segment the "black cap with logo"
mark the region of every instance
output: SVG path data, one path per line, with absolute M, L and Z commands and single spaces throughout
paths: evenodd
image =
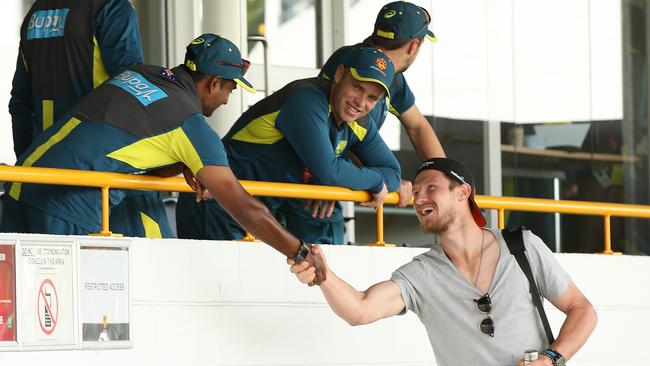
M 443 173 L 452 179 L 462 184 L 468 184 L 471 188 L 470 196 L 468 199 L 470 210 L 476 223 L 480 227 L 486 226 L 486 221 L 481 212 L 479 207 L 474 200 L 475 190 L 474 182 L 471 174 L 462 164 L 455 160 L 447 158 L 432 158 L 421 164 L 416 174 L 416 178 L 423 170 L 436 170 Z

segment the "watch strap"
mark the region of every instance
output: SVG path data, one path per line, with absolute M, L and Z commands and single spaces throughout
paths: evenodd
M 542 354 L 550 358 L 554 366 L 565 366 L 565 360 L 563 356 L 556 350 L 553 348 L 548 348 L 543 351 Z
M 309 254 L 311 250 L 311 245 L 307 244 L 302 240 L 300 240 L 300 245 L 298 253 L 294 258 L 294 262 L 299 263 L 305 260 L 306 258 Z

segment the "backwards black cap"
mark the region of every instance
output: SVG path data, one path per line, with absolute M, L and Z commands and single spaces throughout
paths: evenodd
M 452 179 L 462 184 L 468 184 L 471 188 L 471 192 L 468 200 L 471 212 L 475 221 L 480 228 L 486 226 L 486 221 L 481 212 L 479 207 L 474 200 L 475 190 L 474 182 L 471 174 L 462 164 L 455 160 L 447 158 L 433 158 L 422 163 L 417 172 L 415 178 L 424 170 L 436 170 L 442 172 Z

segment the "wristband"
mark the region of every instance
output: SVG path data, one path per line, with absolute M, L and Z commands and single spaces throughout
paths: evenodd
M 300 245 L 298 253 L 293 259 L 295 263 L 299 263 L 303 261 L 304 261 L 309 254 L 311 250 L 311 246 L 310 244 L 306 244 L 304 241 L 300 240 Z

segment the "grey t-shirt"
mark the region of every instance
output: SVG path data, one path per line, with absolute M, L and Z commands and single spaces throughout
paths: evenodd
M 484 295 L 463 277 L 439 246 L 434 246 L 431 250 L 416 257 L 393 273 L 391 280 L 398 284 L 406 309 L 415 312 L 425 326 L 435 355 L 438 366 L 466 365 L 515 365 L 523 356 L 524 351 L 528 349 L 542 350 L 548 347 L 542 323 L 529 293 L 529 284 L 523 272 L 509 250 L 499 230 L 489 229 L 497 237 L 501 252 L 489 293 L 492 303 L 491 317 L 495 325 L 494 337 L 481 333 L 479 325 L 486 315 L 478 311 L 474 300 Z M 544 298 L 554 300 L 566 290 L 571 280 L 541 239 L 529 231 L 524 231 L 526 253 L 539 289 Z

